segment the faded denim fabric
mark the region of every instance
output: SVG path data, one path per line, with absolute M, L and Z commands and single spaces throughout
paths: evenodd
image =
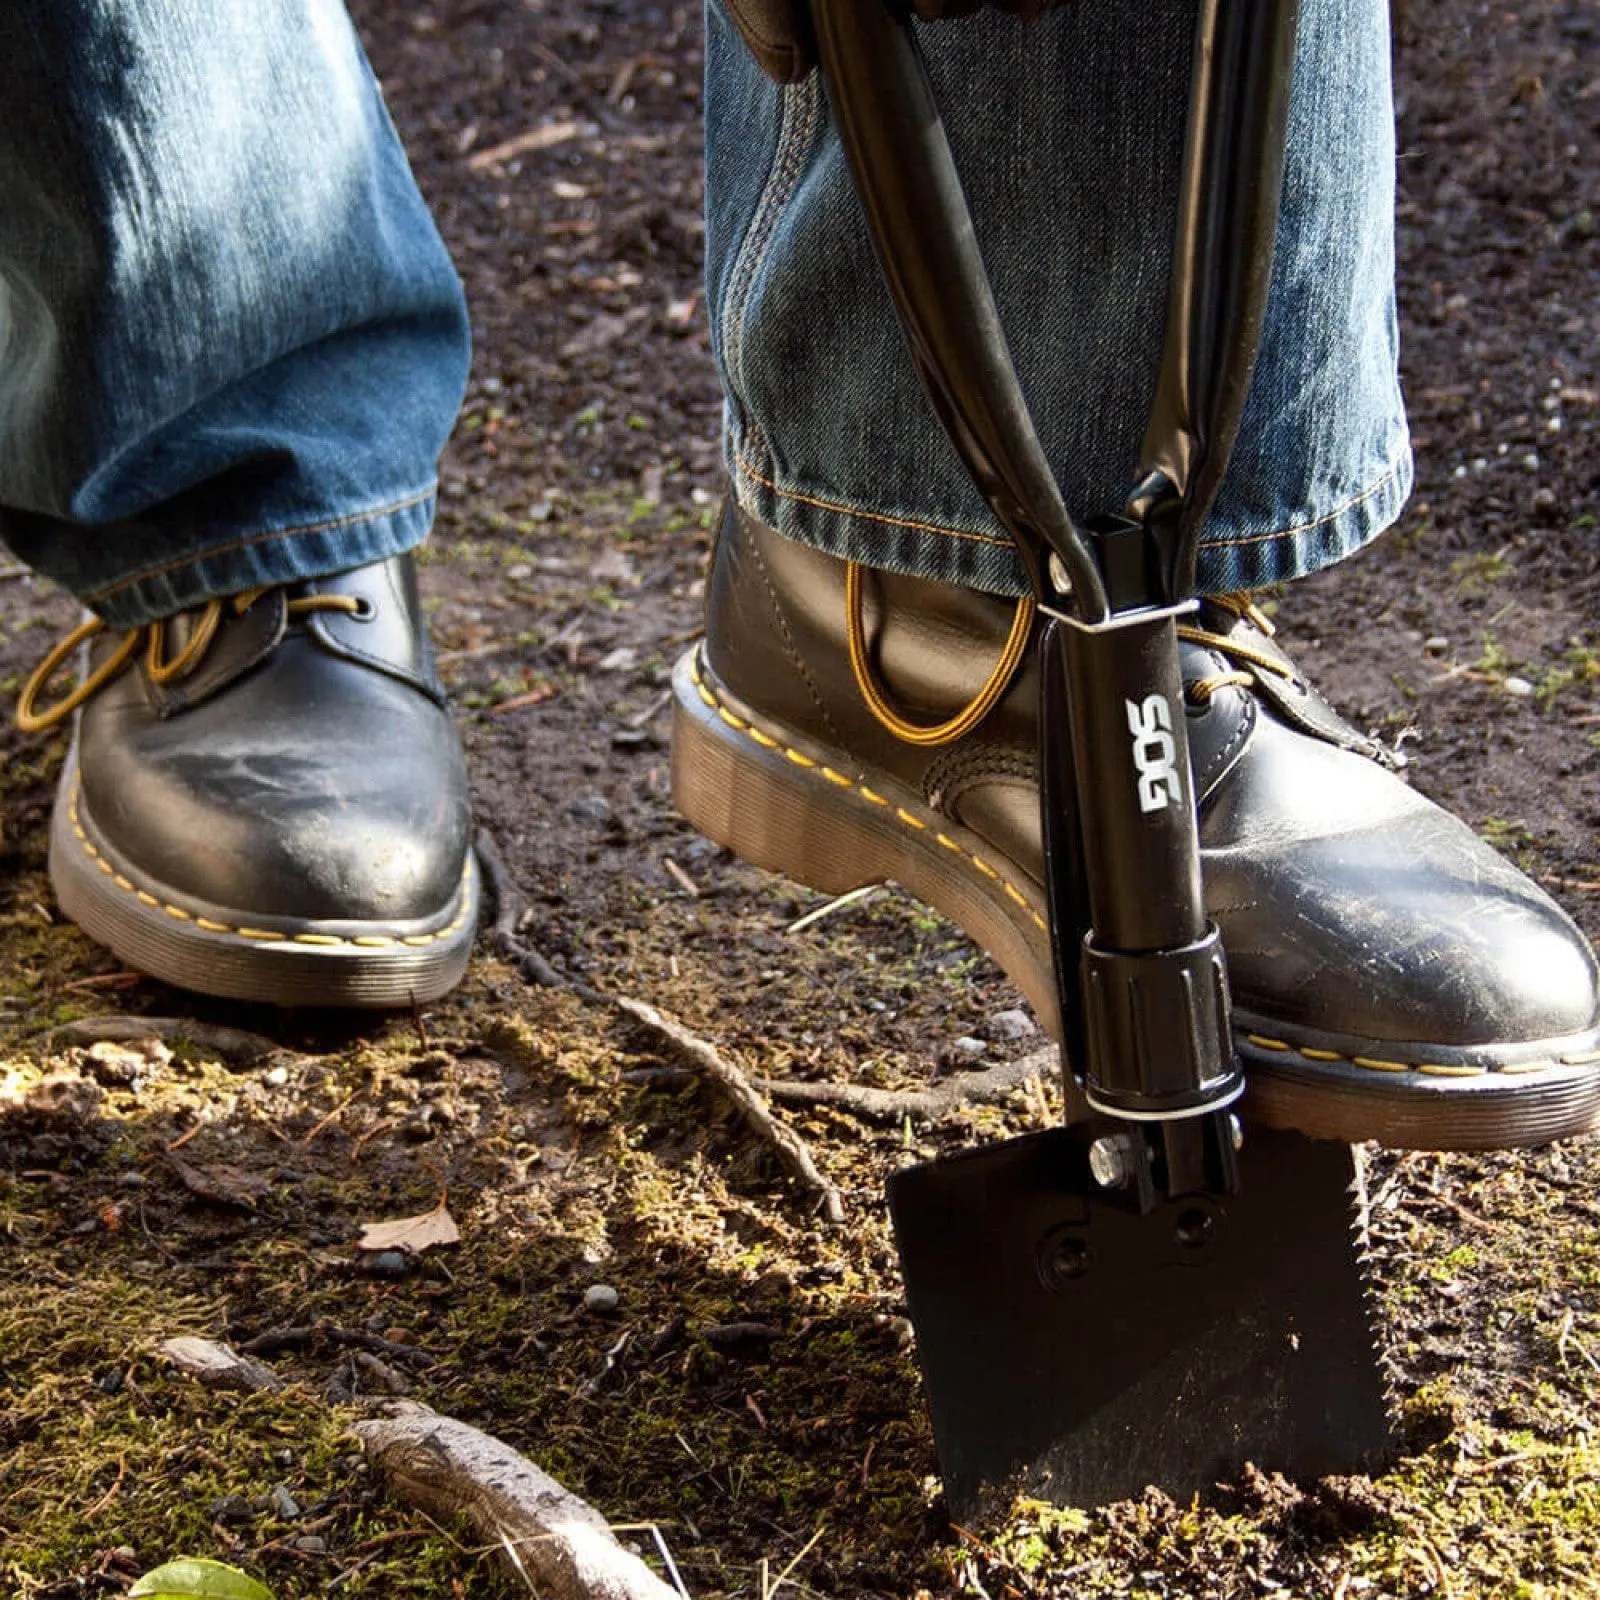
M 977 494 L 925 401 L 880 277 L 818 78 L 781 90 L 760 74 L 719 5 L 710 0 L 706 85 L 708 310 L 725 392 L 724 451 L 739 503 L 780 532 L 843 557 L 1008 594 L 1026 587 L 1008 540 Z M 1119 509 L 1131 485 L 1159 357 L 1189 69 L 1194 0 L 1080 0 L 1027 27 L 992 11 L 920 32 L 1023 388 L 1070 508 L 1081 518 Z M 1228 474 L 1204 533 L 1200 585 L 1210 592 L 1255 587 L 1330 564 L 1372 538 L 1397 516 L 1411 485 L 1411 454 L 1398 383 L 1392 227 L 1394 146 L 1386 0 L 1303 0 L 1274 271 L 1257 371 Z
M 12 0 L 0 8 L 0 534 L 17 555 L 71 590 L 114 625 L 130 626 L 212 596 L 370 563 L 415 545 L 432 521 L 436 460 L 459 406 L 469 355 L 463 293 L 419 193 L 343 6 L 331 0 Z

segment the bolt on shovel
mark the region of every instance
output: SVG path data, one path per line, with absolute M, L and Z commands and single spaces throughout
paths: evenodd
M 1394 1434 L 1369 1322 L 1349 1148 L 1240 1124 L 1230 1108 L 1245 1087 L 1233 1046 L 1222 938 L 1203 910 L 1197 823 L 1185 734 L 1175 619 L 1192 609 L 1198 532 L 1222 475 L 1248 391 L 1271 266 L 1296 13 L 1294 0 L 1200 0 L 1163 352 L 1135 483 L 1123 505 L 1080 528 L 1066 510 L 1020 391 L 941 120 L 908 21 L 881 0 L 812 0 L 826 89 L 881 265 L 928 396 L 977 486 L 1015 543 L 1047 624 L 1040 637 L 1042 818 L 1070 1121 L 1065 1126 L 898 1172 L 889 1196 L 950 1511 L 961 1520 L 999 1508 L 1017 1492 L 1062 1503 L 1102 1503 L 1157 1486 L 1185 1499 L 1253 1464 L 1299 1477 L 1370 1470 L 1393 1454 Z

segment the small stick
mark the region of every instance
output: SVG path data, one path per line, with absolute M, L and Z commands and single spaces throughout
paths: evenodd
M 840 895 L 804 914 L 792 922 L 783 931 L 787 936 L 799 933 L 836 912 L 865 901 L 876 895 L 882 888 L 881 884 L 872 883 L 864 885 Z
M 358 1088 L 353 1090 L 334 1108 L 315 1124 L 312 1128 L 298 1143 L 298 1148 L 303 1150 L 330 1124 L 335 1121 L 362 1091 Z
M 788 1172 L 818 1201 L 826 1220 L 837 1226 L 845 1220 L 841 1192 L 819 1171 L 806 1145 L 794 1131 L 776 1119 L 746 1075 L 708 1042 L 646 1003 L 626 996 L 612 996 L 610 1003 L 650 1031 L 663 1044 L 723 1093 L 738 1111 L 748 1127 L 768 1144 Z
M 670 857 L 663 857 L 663 867 L 667 874 L 692 898 L 700 898 L 702 891 L 686 870 Z
M 118 1469 L 114 1482 L 96 1502 L 85 1511 L 84 1515 L 91 1518 L 111 1504 L 119 1493 L 127 1472 L 126 1454 L 119 1456 Z
M 285 1047 L 262 1035 L 223 1025 L 209 1024 L 188 1018 L 106 1015 L 72 1021 L 53 1028 L 45 1035 L 45 1043 L 87 1046 L 102 1042 L 121 1043 L 154 1038 L 165 1044 L 184 1043 L 212 1052 L 229 1064 L 246 1064 Z

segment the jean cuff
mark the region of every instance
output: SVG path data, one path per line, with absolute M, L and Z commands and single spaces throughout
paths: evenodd
M 738 505 L 748 514 L 782 534 L 844 560 L 1014 598 L 1028 591 L 1024 571 L 1008 538 L 993 531 L 954 526 L 889 508 L 862 506 L 834 493 L 786 485 L 754 464 L 730 441 L 728 464 Z M 1331 507 L 1314 507 L 1292 518 L 1275 519 L 1271 525 L 1248 525 L 1209 529 L 1199 550 L 1197 588 L 1199 593 L 1223 593 L 1260 588 L 1308 574 L 1339 561 L 1373 540 L 1398 518 L 1413 485 L 1413 460 L 1409 443 L 1402 443 L 1359 489 Z
M 382 505 L 315 522 L 243 533 L 225 544 L 200 549 L 133 572 L 81 599 L 112 628 L 132 628 L 227 595 L 324 576 L 381 561 L 417 546 L 429 532 L 435 509 L 437 484 L 430 481 L 426 486 Z

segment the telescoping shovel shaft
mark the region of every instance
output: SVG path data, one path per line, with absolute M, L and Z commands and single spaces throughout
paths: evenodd
M 909 25 L 878 0 L 812 0 L 819 53 L 836 121 L 885 275 L 928 395 L 986 501 L 1013 538 L 1047 623 L 1040 642 L 1042 812 L 1065 1061 L 1097 1119 L 898 1173 L 890 1197 L 950 1505 L 964 1516 L 989 1492 L 1013 1487 L 1060 1500 L 1105 1500 L 1154 1483 L 1180 1494 L 1203 1488 L 1248 1460 L 1302 1474 L 1363 1469 L 1388 1450 L 1390 1435 L 1351 1238 L 1350 1152 L 1285 1135 L 1243 1134 L 1229 1107 L 1241 1093 L 1221 939 L 1205 912 L 1175 623 L 1193 602 L 1196 545 L 1247 396 L 1270 273 L 1295 25 L 1295 0 L 1200 0 L 1163 356 L 1136 479 L 1124 504 L 1080 528 L 1067 511 L 1022 397 L 944 130 Z

